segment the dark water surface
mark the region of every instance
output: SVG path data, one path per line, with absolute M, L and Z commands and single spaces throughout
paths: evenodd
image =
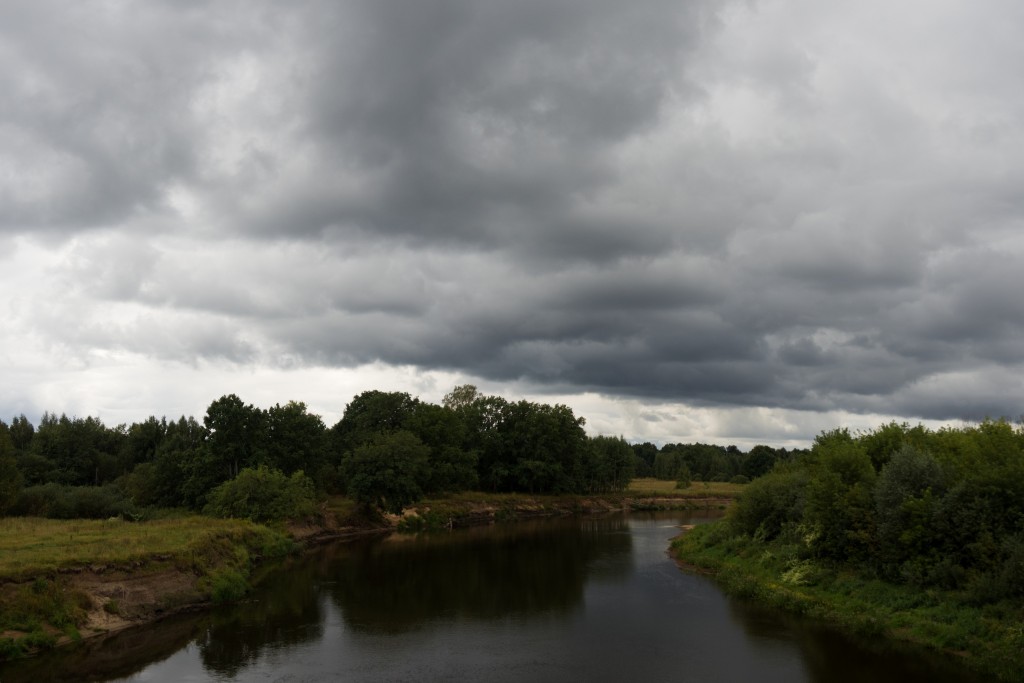
M 247 602 L 205 614 L 181 617 L 0 668 L 1 683 L 95 680 L 163 682 L 202 681 L 547 681 L 838 682 L 905 683 L 912 681 L 948 683 L 978 680 L 931 656 L 853 642 L 819 626 L 726 599 L 707 578 L 681 572 L 665 553 L 680 524 L 707 521 L 690 513 L 574 518 L 524 522 L 417 537 L 400 536 L 325 548 L 275 571 Z

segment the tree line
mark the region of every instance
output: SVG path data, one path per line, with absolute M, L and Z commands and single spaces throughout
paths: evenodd
M 632 445 L 636 458 L 636 474 L 640 477 L 650 477 L 681 482 L 706 481 L 746 483 L 771 471 L 777 462 L 789 461 L 807 451 L 800 449 L 790 450 L 757 444 L 748 452 L 744 452 L 734 445 L 725 446 L 699 443 L 692 444 L 670 443 L 659 448 L 654 443 L 647 442 Z
M 173 420 L 153 417 L 128 425 L 107 427 L 97 417 L 78 418 L 46 412 L 35 426 L 23 414 L 0 426 L 0 514 L 76 517 L 128 516 L 146 508 L 183 508 L 234 513 L 243 500 L 261 501 L 261 517 L 285 499 L 298 501 L 291 509 L 307 509 L 312 495 L 346 494 L 365 505 L 396 511 L 423 496 L 466 491 L 588 494 L 624 490 L 635 475 L 675 480 L 727 480 L 758 477 L 791 453 L 759 445 L 746 454 L 735 448 L 700 444 L 630 445 L 620 437 L 586 435 L 584 419 L 565 406 L 483 395 L 473 385 L 462 385 L 449 392 L 439 406 L 402 392 L 366 391 L 354 397 L 337 423 L 329 427 L 303 403 L 292 401 L 262 410 L 231 393 L 212 401 L 201 421 L 189 416 Z
M 927 589 L 959 590 L 967 601 L 981 604 L 1024 597 L 1024 426 L 989 420 L 976 425 L 930 430 L 922 426 L 892 423 L 858 435 L 841 428 L 820 434 L 809 452 L 775 466 L 770 473 L 749 485 L 729 516 L 731 531 L 754 542 L 777 545 L 800 560 L 856 569 L 886 580 Z

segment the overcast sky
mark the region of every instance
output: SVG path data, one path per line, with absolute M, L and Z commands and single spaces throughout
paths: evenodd
M 332 425 L 355 394 L 368 389 L 401 390 L 437 403 L 456 383 L 476 383 L 485 393 L 570 404 L 595 432 L 636 440 L 801 445 L 825 428 L 870 428 L 890 419 L 931 424 L 1024 414 L 1024 4 L 1016 0 L 959 1 L 445 0 L 73 2 L 5 0 L 0 15 L 0 418 L 49 412 L 99 416 L 108 426 L 156 415 L 201 417 L 212 400 L 229 392 L 263 407 L 300 399 Z

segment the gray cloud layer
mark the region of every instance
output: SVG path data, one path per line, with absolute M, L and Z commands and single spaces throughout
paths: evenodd
M 34 238 L 62 253 L 46 270 L 62 299 L 38 306 L 22 280 L 14 328 L 72 354 L 114 348 L 165 359 L 223 358 L 244 363 L 353 365 L 372 361 L 460 371 L 492 380 L 526 380 L 559 392 L 587 391 L 690 403 L 881 413 L 941 419 L 1020 414 L 1022 402 L 1024 160 L 1024 47 L 1012 30 L 1024 11 L 1017 4 L 757 2 L 368 0 L 336 3 L 4 3 L 0 22 L 0 246 Z

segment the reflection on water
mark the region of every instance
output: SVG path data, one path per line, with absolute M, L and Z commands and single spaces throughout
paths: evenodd
M 250 600 L 205 614 L 180 617 L 0 668 L 0 682 L 67 680 L 202 681 L 293 680 L 451 680 L 532 681 L 596 680 L 769 681 L 843 681 L 963 683 L 974 680 L 943 662 L 870 644 L 854 643 L 816 625 L 725 599 L 707 578 L 679 572 L 665 551 L 679 524 L 707 521 L 680 513 L 659 513 L 630 517 L 618 516 L 541 520 L 412 537 L 400 536 L 329 547 L 289 562 L 270 574 Z
M 184 648 L 202 633 L 201 618 L 195 615 L 181 615 L 162 620 L 156 628 L 142 628 L 121 632 L 101 640 L 91 640 L 74 647 L 62 648 L 35 658 L 0 665 L 0 680 L 4 683 L 41 683 L 51 681 L 103 681 L 125 678 L 167 658 Z
M 960 683 L 980 683 L 984 678 L 967 673 L 954 662 L 939 657 L 925 657 L 906 645 L 879 639 L 855 639 L 831 630 L 821 628 L 820 624 L 772 610 L 763 606 L 735 601 L 730 604 L 730 614 L 753 642 L 775 643 L 782 639 L 791 639 L 798 646 L 809 680 L 834 683 L 861 683 L 865 681 L 956 681 Z
M 324 568 L 331 581 L 326 590 L 352 629 L 384 633 L 401 633 L 433 620 L 465 618 L 486 619 L 570 612 L 581 605 L 589 568 L 602 557 L 630 554 L 631 540 L 624 517 L 530 521 L 493 528 L 471 530 L 465 535 L 421 537 L 389 543 L 371 543 L 335 552 Z M 618 573 L 624 578 L 628 569 L 623 566 Z
M 257 659 L 265 647 L 286 648 L 322 638 L 324 617 L 317 584 L 319 569 L 315 563 L 292 560 L 261 582 L 258 596 L 236 605 L 222 607 L 213 612 L 196 642 L 202 664 L 208 670 L 222 676 L 233 677 L 244 667 Z

